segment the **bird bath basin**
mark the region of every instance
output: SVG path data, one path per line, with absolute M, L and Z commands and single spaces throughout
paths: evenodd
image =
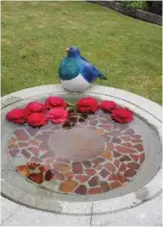
M 157 194 L 161 190 L 160 181 L 161 152 L 160 131 L 161 123 L 158 115 L 156 116 L 147 111 L 146 106 L 143 106 L 143 98 L 140 103 L 135 99 L 139 97 L 134 95 L 132 98 L 126 93 L 117 89 L 113 90 L 100 86 L 95 86 L 83 93 L 68 93 L 59 86 L 53 86 L 49 85 L 36 88 L 32 88 L 17 92 L 2 99 L 2 165 L 2 191 L 3 195 L 17 202 L 40 209 L 51 211 L 57 211 L 58 207 L 63 207 L 64 202 L 68 200 L 71 211 L 71 205 L 75 202 L 80 204 L 80 210 L 84 203 L 88 205 L 98 201 L 116 201 L 116 208 L 113 202 L 112 209 L 114 210 L 139 203 L 143 198 L 148 199 Z M 110 100 L 114 100 L 121 105 L 128 107 L 134 111 L 134 122 L 127 124 L 120 124 L 113 121 L 108 114 L 104 113 L 100 110 L 93 114 L 86 116 L 73 116 L 71 120 L 65 125 L 55 125 L 51 123 L 40 128 L 33 128 L 27 125 L 16 125 L 9 123 L 5 120 L 5 116 L 8 111 L 15 107 L 24 107 L 29 101 L 38 101 L 42 102 L 50 95 L 59 96 L 69 101 L 73 102 L 79 98 L 90 95 L 100 100 L 106 99 Z M 16 171 L 17 166 L 24 165 L 30 162 L 37 163 L 38 167 L 32 172 L 36 175 L 29 179 Z M 40 175 L 40 168 L 44 168 L 44 172 Z M 160 110 L 157 105 L 149 101 L 149 105 L 155 105 Z M 60 204 L 57 208 L 53 203 Z M 53 178 L 51 180 L 51 174 L 53 174 Z M 25 169 L 22 171 L 29 171 Z

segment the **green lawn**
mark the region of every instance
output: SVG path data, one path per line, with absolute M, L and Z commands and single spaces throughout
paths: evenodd
M 125 16 L 117 12 L 92 3 L 82 2 L 1 2 L 2 6 L 2 95 L 25 88 L 45 84 L 59 83 L 57 72 L 60 61 L 65 54 L 65 47 L 72 45 L 80 48 L 83 56 L 87 58 L 104 72 L 108 79 L 107 81 L 101 81 L 97 80 L 95 84 L 100 84 L 123 89 L 141 95 L 161 104 L 161 94 L 162 90 L 161 81 L 161 55 L 162 50 L 161 43 L 161 26 L 148 23 Z

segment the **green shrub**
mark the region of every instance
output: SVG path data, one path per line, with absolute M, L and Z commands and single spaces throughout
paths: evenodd
M 147 2 L 145 1 L 122 1 L 123 6 L 127 8 L 139 9 L 143 9 L 142 10 L 147 8 Z

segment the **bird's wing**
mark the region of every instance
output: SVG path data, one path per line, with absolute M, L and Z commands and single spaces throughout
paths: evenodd
M 94 66 L 89 63 L 85 61 L 82 61 L 81 68 L 81 73 L 86 80 L 91 83 L 92 82 L 97 78 L 99 73 L 98 72 L 98 71 Z
M 83 60 L 88 63 L 92 66 L 92 71 L 93 69 L 94 74 L 98 73 L 98 76 L 97 75 L 95 79 L 98 77 L 100 77 L 98 78 L 106 80 L 106 78 L 102 72 L 94 66 L 91 64 L 90 64 L 88 60 L 82 56 L 80 56 L 82 60 Z M 87 69 L 90 70 L 90 66 L 89 69 Z M 86 70 L 86 71 L 87 71 L 87 70 Z
M 89 61 L 85 58 L 82 56 L 79 57 L 83 58 L 81 59 L 89 63 Z

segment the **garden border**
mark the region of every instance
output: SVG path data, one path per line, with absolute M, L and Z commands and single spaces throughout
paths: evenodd
M 146 21 L 150 22 L 155 24 L 162 25 L 162 16 L 148 12 L 138 9 L 134 9 L 128 8 L 128 9 L 125 7 L 120 3 L 112 1 L 89 1 L 89 2 L 98 4 L 115 10 L 127 15 Z

